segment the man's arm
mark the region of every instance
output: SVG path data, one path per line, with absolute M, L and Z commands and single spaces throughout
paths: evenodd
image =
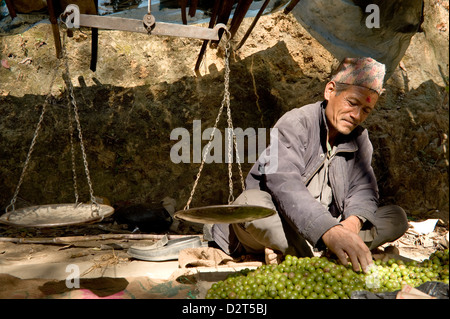
M 305 184 L 305 173 L 307 162 L 311 160 L 310 155 L 305 154 L 310 146 L 309 143 L 318 143 L 317 147 L 320 147 L 320 138 L 319 134 L 309 127 L 308 121 L 305 117 L 297 116 L 298 112 L 281 118 L 275 127 L 278 129 L 278 138 L 277 143 L 271 143 L 269 150 L 270 155 L 277 154 L 277 169 L 268 174 L 264 175 L 264 183 L 267 190 L 272 196 L 277 205 L 279 212 L 292 227 L 296 229 L 307 240 L 314 246 L 317 244 L 323 234 L 332 227 L 338 225 L 338 221 L 330 214 L 326 208 L 314 198 L 308 190 Z M 265 164 L 271 166 L 270 161 Z M 313 169 L 310 164 L 308 169 Z M 277 147 L 276 151 L 271 148 Z M 315 155 L 317 150 L 312 151 Z
M 343 264 L 347 264 L 347 257 L 352 262 L 352 266 L 355 271 L 359 271 L 361 265 L 361 269 L 366 272 L 369 265 L 372 264 L 372 257 L 370 251 L 358 234 L 365 222 L 372 223 L 375 218 L 374 214 L 377 208 L 378 200 L 378 189 L 375 176 L 371 164 L 373 149 L 368 136 L 367 131 L 363 131 L 357 138 L 358 150 L 353 168 L 349 176 L 349 191 L 344 201 L 343 214 L 343 219 L 340 223 L 342 227 L 334 227 L 323 234 L 322 240 L 329 249 L 334 252 Z
M 351 216 L 357 216 L 365 222 L 374 223 L 375 216 L 374 214 L 378 207 L 378 198 L 379 198 L 377 181 L 372 166 L 372 162 L 373 148 L 369 138 L 367 130 L 364 130 L 358 135 L 357 140 L 358 150 L 353 168 L 349 173 L 349 188 L 344 201 L 343 214 L 343 218 L 347 219 Z

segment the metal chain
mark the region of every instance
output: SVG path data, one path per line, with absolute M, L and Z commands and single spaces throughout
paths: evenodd
M 233 191 L 232 168 L 232 162 L 233 160 L 232 155 L 233 145 L 232 138 L 234 134 L 233 130 L 233 126 L 231 116 L 230 100 L 229 85 L 229 74 L 230 70 L 229 65 L 229 60 L 231 44 L 229 40 L 230 34 L 226 33 L 227 37 L 225 45 L 225 68 L 226 70 L 225 75 L 224 92 L 225 90 L 224 98 L 227 110 L 228 137 L 228 181 L 229 191 L 228 204 L 230 205 L 234 200 Z
M 59 59 L 54 71 L 50 83 L 49 90 L 46 96 L 44 103 L 43 103 L 41 112 L 32 140 L 31 144 L 28 151 L 26 159 L 23 166 L 21 174 L 12 199 L 9 205 L 6 207 L 5 212 L 8 213 L 7 220 L 9 220 L 10 210 L 8 209 L 12 208 L 12 211 L 15 211 L 15 204 L 27 169 L 33 152 L 36 141 L 38 137 L 41 126 L 46 110 L 47 105 L 50 103 L 51 93 L 52 88 L 56 78 L 57 72 L 60 66 L 60 62 Z
M 241 185 L 245 200 L 245 204 L 247 205 L 248 204 L 248 200 L 247 195 L 245 192 L 245 183 L 242 171 L 238 149 L 237 145 L 236 136 L 237 135 L 233 134 L 233 139 L 236 152 L 236 159 L 238 166 L 238 170 L 239 172 Z
M 236 156 L 243 190 L 245 189 L 245 185 L 244 181 L 238 153 L 237 145 L 232 122 L 230 105 L 229 78 L 230 71 L 229 62 L 231 43 L 230 41 L 231 35 L 229 31 L 225 29 L 224 36 L 225 40 L 224 75 L 224 95 L 211 133 L 209 142 L 205 147 L 205 151 L 203 152 L 202 161 L 187 203 L 183 209 L 187 211 L 192 200 L 206 160 L 206 157 L 208 153 L 220 118 L 226 105 L 227 110 L 228 136 L 228 165 L 229 193 L 228 204 L 230 205 L 234 200 L 233 191 L 232 168 L 232 159 L 233 139 L 236 152 Z
M 228 204 L 230 205 L 234 201 L 233 190 L 232 167 L 232 154 L 233 144 L 236 152 L 236 159 L 240 176 L 241 185 L 243 192 L 245 189 L 245 184 L 242 171 L 238 149 L 236 138 L 234 131 L 233 123 L 231 115 L 230 99 L 229 86 L 229 75 L 230 71 L 229 64 L 229 60 L 231 44 L 230 39 L 231 35 L 228 31 L 227 36 L 227 41 L 225 45 L 225 64 L 227 71 L 225 75 L 225 89 L 227 113 L 228 133 L 228 166 L 229 188 L 229 193 Z M 247 205 L 247 197 L 245 192 L 244 192 L 245 202 Z
M 72 109 L 73 109 L 75 119 L 77 126 L 84 166 L 90 194 L 92 216 L 96 217 L 100 215 L 100 211 L 99 206 L 95 198 L 89 172 L 88 164 L 83 141 L 81 126 L 78 114 L 78 109 L 75 98 L 68 65 L 68 59 L 66 53 L 66 35 L 64 32 L 63 41 L 63 57 L 65 64 L 65 69 L 69 91 L 68 115 L 71 150 L 71 155 L 73 176 L 75 197 L 75 205 L 78 206 L 78 195 L 76 174 L 75 167 L 75 159 L 73 141 L 73 135 L 72 118 L 70 114 Z M 21 174 L 12 199 L 10 203 L 5 210 L 8 220 L 11 213 L 10 209 L 12 208 L 12 212 L 15 211 L 15 206 L 19 192 L 33 152 L 46 111 L 47 106 L 49 103 L 54 82 L 55 82 L 56 76 L 61 65 L 61 60 L 58 59 L 51 79 L 49 91 L 46 96 L 36 128 L 22 170 Z
M 62 48 L 64 63 L 65 61 L 65 70 L 69 92 L 70 100 L 73 107 L 75 121 L 77 126 L 78 134 L 85 172 L 90 194 L 92 216 L 95 217 L 100 215 L 100 211 L 99 206 L 95 198 L 91 181 L 90 176 L 88 165 L 87 158 L 84 145 L 81 126 L 78 113 L 78 106 L 77 106 L 70 74 L 68 62 L 68 58 L 66 52 L 66 33 L 64 33 L 63 38 L 63 44 Z
M 233 144 L 236 152 L 236 159 L 240 176 L 242 191 L 246 190 L 245 189 L 245 184 L 242 171 L 238 149 L 236 138 L 234 131 L 233 123 L 231 115 L 230 99 L 229 88 L 229 75 L 225 85 L 225 90 L 228 94 L 228 97 L 226 101 L 227 111 L 228 135 L 228 166 L 229 188 L 229 193 L 228 204 L 230 205 L 234 200 L 233 191 L 232 168 L 232 154 Z M 229 57 L 230 53 L 228 50 L 230 47 L 230 42 L 228 42 L 225 48 L 227 57 L 225 63 L 228 67 L 228 74 L 229 72 Z M 244 191 L 245 202 L 247 205 L 247 197 Z
M 73 135 L 72 114 L 71 116 L 72 110 L 72 105 L 70 101 L 69 97 L 67 97 L 68 103 L 68 108 L 67 106 L 68 112 L 68 121 L 70 142 L 71 152 L 72 171 L 73 183 L 74 187 L 75 205 L 77 205 L 79 199 L 77 183 L 76 167 L 75 160 L 75 153 L 73 139 Z

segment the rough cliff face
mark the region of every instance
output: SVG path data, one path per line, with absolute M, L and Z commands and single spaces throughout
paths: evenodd
M 66 40 L 71 79 L 74 86 L 92 183 L 96 195 L 106 197 L 113 204 L 125 201 L 135 203 L 159 201 L 166 196 L 176 198 L 178 209 L 183 208 L 189 197 L 200 163 L 173 163 L 169 153 L 181 137 L 171 138 L 171 133 L 177 128 L 189 133 L 191 158 L 193 158 L 192 140 L 200 133 L 193 130 L 194 122 L 200 120 L 204 146 L 209 135 L 203 131 L 213 127 L 223 96 L 223 49 L 208 48 L 199 73 L 193 72 L 202 41 L 181 38 L 152 37 L 115 31 L 101 31 L 99 35 L 99 56 L 96 73 L 90 71 L 90 30 L 81 30 Z M 428 0 L 425 7 L 424 32 L 415 35 L 404 57 L 391 78 L 375 112 L 366 122 L 374 147 L 374 163 L 383 203 L 395 203 L 404 207 L 410 216 L 416 218 L 440 218 L 448 222 L 449 205 L 448 158 L 449 111 L 448 106 L 448 1 Z M 46 94 L 51 90 L 52 96 L 29 167 L 20 191 L 21 204 L 71 203 L 74 199 L 65 84 L 60 74 L 50 89 L 50 80 L 57 63 L 49 24 L 41 24 L 22 34 L 0 38 L 1 59 L 5 61 L 0 69 L 0 209 L 5 209 L 13 196 Z M 279 13 L 262 17 L 243 47 L 232 54 L 230 81 L 231 105 L 234 127 L 269 130 L 283 113 L 293 108 L 322 99 L 322 92 L 335 59 L 292 16 Z M 228 197 L 227 165 L 222 163 L 205 165 L 191 206 L 227 203 Z M 78 147 L 76 153 L 78 182 L 81 201 L 89 200 L 80 151 Z M 240 192 L 239 174 L 234 164 L 234 196 Z M 224 113 L 219 123 L 225 148 L 226 117 Z M 235 41 L 240 40 L 252 20 L 246 19 Z M 247 173 L 252 164 L 247 153 L 242 169 Z

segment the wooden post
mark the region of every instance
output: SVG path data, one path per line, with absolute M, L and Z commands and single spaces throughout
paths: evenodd
M 198 0 L 191 0 L 189 10 L 189 16 L 191 17 L 195 17 L 197 7 L 198 3 Z
M 289 4 L 285 7 L 284 14 L 288 14 L 300 1 L 301 0 L 291 0 Z
M 236 48 L 236 50 L 239 50 L 245 42 L 255 26 L 270 1 L 271 0 L 266 0 L 255 17 L 251 25 L 242 39 Z
M 234 4 L 234 0 L 221 0 L 221 6 L 219 7 L 219 11 L 218 11 L 216 24 L 224 23 L 226 26 L 230 17 L 233 5 Z M 211 46 L 213 47 L 217 47 L 223 34 L 224 30 L 222 29 L 220 30 L 219 31 L 219 40 L 217 40 L 211 41 Z
M 215 0 L 215 1 L 209 24 L 209 28 L 213 28 L 216 22 L 216 18 L 219 10 L 219 7 L 221 0 Z M 207 47 L 209 40 L 204 40 L 201 48 L 196 64 L 195 69 L 196 73 L 199 70 L 202 59 Z
M 62 49 L 61 42 L 57 20 L 55 13 L 55 9 L 54 7 L 53 0 L 47 0 L 47 4 L 48 8 L 50 22 L 51 22 L 54 40 L 55 44 L 56 54 L 57 58 L 60 59 L 62 58 Z
M 11 17 L 11 19 L 13 19 L 17 16 L 13 5 L 12 0 L 5 0 L 7 8 Z
M 187 2 L 189 1 L 185 0 L 179 0 L 178 2 L 181 8 L 182 22 L 185 25 L 187 25 L 187 17 L 186 12 Z
M 98 28 L 91 28 L 91 55 L 90 68 L 94 73 L 96 70 L 97 61 L 98 53 Z M 94 0 L 95 10 L 96 10 L 96 14 L 98 14 L 98 0 Z
M 232 20 L 230 24 L 230 31 L 229 29 L 232 39 L 239 28 L 250 6 L 253 1 L 254 0 L 239 0 L 238 4 L 234 13 Z

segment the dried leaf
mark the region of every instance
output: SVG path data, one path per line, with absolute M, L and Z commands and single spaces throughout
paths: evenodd
M 1 63 L 4 68 L 9 69 L 10 69 L 10 66 L 7 60 L 3 59 L 2 59 Z
M 19 64 L 25 64 L 27 65 L 32 63 L 32 59 L 29 57 L 26 58 L 19 62 Z

